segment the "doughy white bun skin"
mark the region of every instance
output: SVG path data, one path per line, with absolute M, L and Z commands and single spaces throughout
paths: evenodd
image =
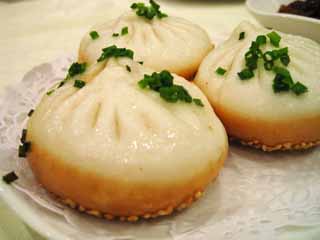
M 134 50 L 134 59 L 137 61 L 143 61 L 145 65 L 159 71 L 166 69 L 171 72 L 187 78 L 193 77 L 203 59 L 213 47 L 208 35 L 202 28 L 182 18 L 174 17 L 171 16 L 160 19 L 156 17 L 151 20 L 137 16 L 133 11 L 129 11 L 116 19 L 95 27 L 91 31 L 97 31 L 101 37 L 94 40 L 90 37 L 89 32 L 85 34 L 81 42 L 79 50 L 79 62 L 86 62 L 90 64 L 96 63 L 102 52 L 103 48 L 113 45 Z M 128 26 L 128 34 L 121 36 L 121 29 Z M 119 37 L 112 37 L 113 33 L 119 33 Z
M 193 98 L 200 98 L 205 107 L 183 102 L 170 103 L 161 98 L 158 93 L 149 89 L 141 89 L 137 83 L 146 74 L 151 74 L 153 71 L 127 58 L 110 59 L 104 68 L 91 79 L 87 77 L 85 86 L 80 89 L 73 87 L 74 80 L 70 79 L 63 87 L 59 88 L 49 96 L 44 96 L 28 122 L 27 141 L 31 141 L 31 150 L 28 154 L 28 160 L 37 179 L 47 190 L 58 196 L 71 206 L 97 216 L 104 216 L 109 219 L 119 217 L 123 220 L 136 220 L 140 217 L 146 218 L 169 214 L 175 209 L 182 209 L 200 196 L 206 185 L 216 177 L 226 157 L 228 149 L 227 135 L 222 124 L 215 114 L 206 98 L 197 86 L 174 74 L 174 84 L 183 85 Z M 127 64 L 132 72 L 126 70 Z
M 320 45 L 314 41 L 301 37 L 277 32 L 281 37 L 280 48 L 288 47 L 291 61 L 287 67 L 294 81 L 299 81 L 309 88 L 307 92 L 298 96 L 291 92 L 274 93 L 272 86 L 275 75 L 274 71 L 266 71 L 260 62 L 253 78 L 246 80 L 240 80 L 237 73 L 246 67 L 244 55 L 248 51 L 252 41 L 259 35 L 264 35 L 272 31 L 248 23 L 243 21 L 234 31 L 229 39 L 216 49 L 208 54 L 201 65 L 194 81 L 206 95 L 227 130 L 228 135 L 239 140 L 245 144 L 268 151 L 276 150 L 305 149 L 319 144 L 320 136 Z M 275 49 L 268 40 L 267 45 L 261 47 L 263 52 Z M 220 75 L 215 72 L 219 66 L 227 70 L 224 75 Z M 239 40 L 240 32 L 245 32 L 244 40 Z M 276 65 L 282 66 L 280 60 Z

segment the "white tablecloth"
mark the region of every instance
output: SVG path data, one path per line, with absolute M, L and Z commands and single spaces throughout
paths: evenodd
M 51 61 L 64 54 L 76 54 L 81 37 L 92 25 L 103 22 L 120 14 L 122 10 L 115 11 L 117 5 L 121 5 L 123 10 L 127 9 L 132 1 L 108 0 L 20 0 L 0 0 L 0 94 L 6 86 L 18 83 L 25 73 L 35 66 L 45 62 Z M 190 0 L 170 1 L 160 0 L 161 6 L 171 15 L 178 15 L 189 19 L 199 24 L 211 32 L 218 32 L 224 34 L 228 34 L 240 21 L 245 20 L 255 21 L 249 14 L 245 8 L 243 1 L 221 0 L 196 0 L 192 1 Z M 0 201 L 0 239 L 5 240 L 29 240 L 41 239 L 38 235 L 31 231 Z M 310 233 L 310 239 L 318 239 L 311 236 L 319 236 L 314 229 Z M 296 239 L 302 239 L 298 232 L 295 233 Z M 211 20 L 209 23 L 207 20 L 209 15 Z

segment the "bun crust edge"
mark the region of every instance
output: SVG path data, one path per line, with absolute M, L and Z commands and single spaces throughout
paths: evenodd
M 215 105 L 214 108 L 215 112 L 223 123 L 230 138 L 239 141 L 241 144 L 246 145 L 266 151 L 287 150 L 301 150 L 310 148 L 320 144 L 320 116 L 309 118 L 281 121 L 264 121 L 260 119 L 249 118 L 248 116 L 244 116 L 230 111 L 222 107 Z
M 152 182 L 145 184 L 139 184 L 122 181 L 118 179 L 108 179 L 104 176 L 99 176 L 91 172 L 71 166 L 56 158 L 51 155 L 43 149 L 33 143 L 31 151 L 28 154 L 28 161 L 37 180 L 47 190 L 52 193 L 60 199 L 62 203 L 80 211 L 99 217 L 103 217 L 110 220 L 117 219 L 124 221 L 136 221 L 140 218 L 154 218 L 160 216 L 169 215 L 175 210 L 181 210 L 187 207 L 202 195 L 204 189 L 211 181 L 217 177 L 219 172 L 222 167 L 228 151 L 228 144 L 226 140 L 224 149 L 219 159 L 212 165 L 208 165 L 204 172 L 187 181 L 168 185 Z

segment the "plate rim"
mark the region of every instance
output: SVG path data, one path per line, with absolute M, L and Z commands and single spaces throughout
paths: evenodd
M 249 11 L 255 14 L 261 15 L 267 17 L 277 17 L 289 19 L 297 20 L 306 22 L 314 24 L 319 24 L 320 26 L 320 20 L 314 18 L 302 16 L 294 14 L 281 13 L 275 12 L 267 12 L 257 8 L 253 6 L 253 2 L 255 2 L 258 0 L 246 0 L 246 6 Z M 271 2 L 272 1 L 268 1 L 269 5 Z
M 12 184 L 13 186 L 5 184 L 3 181 L 0 181 L 0 197 L 8 208 L 14 212 L 18 216 L 19 220 L 27 225 L 47 240 L 71 240 L 69 237 L 65 236 L 60 232 L 55 230 L 51 227 L 48 227 L 48 223 L 45 221 L 39 221 L 39 216 L 33 212 L 32 208 L 28 208 L 26 201 L 22 200 L 19 196 L 25 193 L 20 192 L 13 187 L 15 183 Z M 12 202 L 14 202 L 16 206 L 13 206 Z

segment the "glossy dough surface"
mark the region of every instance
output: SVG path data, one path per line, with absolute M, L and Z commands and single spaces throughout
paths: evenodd
M 93 41 L 88 33 L 84 36 L 81 42 L 79 52 L 79 62 L 86 62 L 90 64 L 95 63 L 101 54 L 103 48 L 113 45 L 128 48 L 133 50 L 135 54 L 134 59 L 137 61 L 143 61 L 145 65 L 155 70 L 160 71 L 165 69 L 184 77 L 191 77 L 196 71 L 200 63 L 212 48 L 213 46 L 206 32 L 198 26 L 184 19 L 170 16 L 160 19 L 156 18 L 149 20 L 138 16 L 133 12 L 128 12 L 116 19 L 99 26 L 92 28 L 101 36 Z M 121 29 L 128 26 L 128 34 L 121 36 Z M 112 37 L 113 33 L 119 33 L 119 37 Z
M 200 67 L 196 77 L 195 82 L 203 91 L 213 106 L 216 112 L 224 124 L 229 135 L 249 143 L 271 150 L 297 148 L 306 148 L 315 144 L 320 140 L 320 45 L 306 38 L 280 33 L 281 37 L 280 47 L 288 47 L 291 61 L 288 68 L 294 81 L 299 81 L 308 87 L 308 92 L 299 96 L 291 92 L 274 93 L 272 87 L 273 80 L 275 75 L 272 71 L 266 71 L 261 62 L 255 72 L 255 76 L 248 80 L 240 80 L 237 73 L 245 68 L 245 62 L 244 55 L 258 35 L 264 35 L 272 31 L 263 28 L 254 26 L 244 21 L 234 31 L 229 39 L 206 57 Z M 215 72 L 219 66 L 228 71 L 222 76 Z M 261 47 L 263 52 L 274 49 L 269 42 L 266 46 Z M 240 32 L 245 32 L 245 39 L 239 40 Z
M 28 139 L 32 144 L 28 159 L 37 179 L 50 191 L 64 199 L 70 199 L 80 206 L 114 216 L 142 216 L 146 214 L 153 214 L 165 209 L 173 209 L 194 196 L 198 191 L 202 191 L 211 180 L 216 177 L 227 153 L 227 137 L 223 126 L 214 113 L 202 92 L 193 84 L 174 74 L 174 82 L 185 87 L 192 97 L 201 99 L 205 106 L 201 107 L 194 104 L 180 103 L 169 103 L 162 99 L 157 92 L 139 87 L 137 83 L 144 75 L 154 72 L 129 59 L 109 59 L 106 67 L 86 82 L 86 86 L 80 89 L 73 87 L 73 79 L 49 96 L 44 96 L 28 123 Z M 126 71 L 126 65 L 130 66 L 131 72 Z

